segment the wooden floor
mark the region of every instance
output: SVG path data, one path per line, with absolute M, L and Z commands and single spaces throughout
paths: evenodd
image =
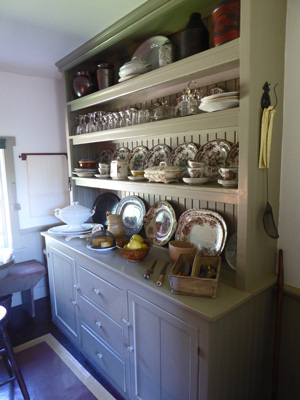
M 103 376 L 96 371 L 96 370 L 81 353 L 61 331 L 52 323 L 50 303 L 49 296 L 35 301 L 35 306 L 36 316 L 33 318 L 24 310 L 22 306 L 18 306 L 11 308 L 11 318 L 7 325 L 7 331 L 13 346 L 16 346 L 49 333 L 50 333 L 82 364 L 84 368 L 114 396 L 118 400 L 125 400 L 107 381 Z

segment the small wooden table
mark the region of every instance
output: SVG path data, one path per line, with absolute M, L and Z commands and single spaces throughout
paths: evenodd
M 35 316 L 34 297 L 33 289 L 36 285 L 46 273 L 46 268 L 42 264 L 35 260 L 30 260 L 28 261 L 14 264 L 11 268 L 8 276 L 0 281 L 0 296 L 5 296 L 17 292 L 21 292 L 22 304 L 25 310 L 33 317 Z

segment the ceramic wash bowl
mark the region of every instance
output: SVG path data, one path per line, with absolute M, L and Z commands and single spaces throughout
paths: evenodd
M 58 208 L 54 210 L 54 214 L 56 217 L 64 222 L 74 229 L 79 229 L 81 228 L 83 223 L 84 223 L 93 215 L 95 211 L 83 206 L 78 203 L 80 202 L 73 202 L 71 205 L 66 207 L 62 209 Z
M 149 168 L 147 168 L 144 173 L 144 177 L 148 179 L 150 183 L 151 182 L 161 182 L 165 183 L 174 182 L 179 182 L 182 177 L 182 171 L 179 167 L 166 165 L 168 164 L 162 160 L 159 165 L 160 166 L 156 166 Z

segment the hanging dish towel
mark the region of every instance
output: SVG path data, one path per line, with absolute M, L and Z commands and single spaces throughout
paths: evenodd
M 59 207 L 63 207 L 69 202 L 68 197 L 68 184 L 67 161 L 65 155 L 27 155 L 27 165 L 28 183 L 29 195 L 30 213 L 31 217 L 53 216 L 53 210 Z
M 259 164 L 259 168 L 269 168 L 270 158 L 271 147 L 272 133 L 274 116 L 277 111 L 271 106 L 267 107 L 263 111 L 261 127 L 261 140 L 260 145 Z

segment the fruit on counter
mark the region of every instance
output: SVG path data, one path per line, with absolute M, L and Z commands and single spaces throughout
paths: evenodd
M 135 240 L 139 241 L 141 243 L 145 242 L 144 241 L 143 237 L 138 234 L 135 234 L 131 236 L 130 241 Z
M 131 236 L 129 243 L 124 246 L 124 248 L 133 249 L 138 249 L 147 248 L 148 246 L 144 241 L 143 237 L 137 234 L 135 234 Z
M 132 249 L 138 249 L 142 248 L 142 243 L 140 241 L 133 239 L 132 241 L 131 239 L 127 246 L 127 248 Z

